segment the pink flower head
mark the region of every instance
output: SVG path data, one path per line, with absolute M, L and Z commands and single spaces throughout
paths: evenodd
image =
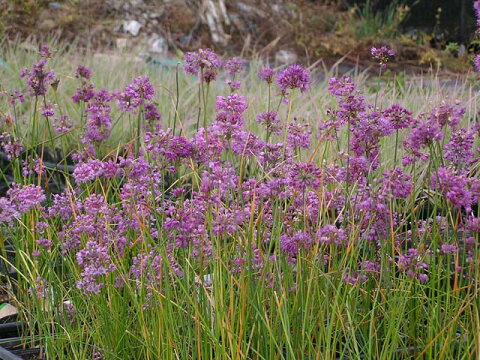
M 282 93 L 286 93 L 288 89 L 294 89 L 298 88 L 302 93 L 308 90 L 310 86 L 310 77 L 308 71 L 304 68 L 298 65 L 294 64 L 289 66 L 280 73 L 277 79 L 277 82 L 281 89 Z

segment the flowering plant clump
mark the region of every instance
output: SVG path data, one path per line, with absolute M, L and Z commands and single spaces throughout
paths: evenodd
M 98 71 L 82 65 L 54 72 L 49 69 L 53 55 L 49 47 L 41 47 L 40 59 L 24 76 L 23 87 L 8 88 L 0 99 L 0 157 L 5 185 L 0 191 L 0 242 L 16 249 L 13 261 L 0 251 L 0 259 L 17 272 L 16 280 L 5 279 L 31 333 L 46 358 L 85 359 L 281 359 L 394 358 L 469 359 L 479 354 L 480 211 L 479 135 L 473 96 L 464 102 L 436 94 L 412 109 L 401 95 L 408 90 L 395 88 L 372 97 L 353 76 L 333 77 L 324 82 L 298 64 L 276 70 L 254 67 L 248 76 L 244 60 L 235 57 L 223 62 L 213 50 L 203 49 L 185 54 L 184 72 L 153 72 L 149 76 L 132 72 L 119 84 L 110 79 L 104 84 Z M 384 46 L 371 50 L 383 67 L 394 53 Z M 411 97 L 427 96 L 423 87 Z M 463 98 L 474 91 L 455 94 Z
M 378 61 L 381 68 L 384 69 L 386 68 L 386 65 L 390 59 L 390 58 L 394 57 L 395 53 L 393 50 L 384 45 L 379 48 L 373 47 L 371 49 L 371 53 L 374 58 Z

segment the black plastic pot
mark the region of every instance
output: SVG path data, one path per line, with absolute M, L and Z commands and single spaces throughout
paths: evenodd
M 23 360 L 22 358 L 4 348 L 0 346 L 0 359 L 3 360 Z
M 19 336 L 24 325 L 24 323 L 16 321 L 15 322 L 11 322 L 0 324 L 0 339 L 10 338 L 12 337 Z
M 34 340 L 34 348 L 25 348 L 25 337 L 12 337 L 10 338 L 0 339 L 0 360 L 39 360 L 44 358 L 39 356 L 40 354 L 40 349 L 36 347 L 38 343 L 38 340 Z

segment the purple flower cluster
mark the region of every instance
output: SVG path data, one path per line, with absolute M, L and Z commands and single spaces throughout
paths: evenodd
M 87 81 L 91 78 L 91 70 L 88 68 L 81 65 L 77 67 L 75 76 L 81 80 L 82 78 L 81 87 L 76 89 L 76 92 L 72 98 L 75 103 L 80 103 L 81 100 L 86 103 L 95 96 L 94 89 L 94 85 Z
M 87 144 L 90 143 L 99 143 L 109 138 L 111 129 L 112 119 L 110 113 L 111 109 L 109 102 L 115 97 L 106 90 L 101 90 L 94 93 L 87 106 L 86 111 L 88 117 L 85 129 L 86 131 L 83 137 L 82 141 Z
M 238 57 L 234 57 L 229 59 L 225 62 L 224 66 L 227 71 L 228 74 L 233 75 L 234 75 L 240 72 L 244 65 L 244 61 Z
M 7 197 L 0 198 L 0 224 L 5 223 L 10 226 L 12 226 L 15 219 L 19 218 L 20 215 L 36 207 L 41 207 L 41 205 L 46 199 L 44 191 L 40 186 L 32 185 L 23 185 L 13 183 L 11 188 L 7 192 Z
M 0 149 L 4 152 L 6 153 L 8 159 L 10 160 L 14 158 L 19 156 L 23 150 L 23 146 L 19 139 L 8 133 L 3 133 L 1 134 L 0 135 Z
M 83 249 L 76 254 L 77 263 L 82 270 L 81 275 L 82 279 L 77 283 L 77 287 L 82 290 L 83 290 L 85 295 L 92 293 L 98 294 L 104 285 L 104 283 L 98 281 L 100 278 L 110 272 L 112 272 L 116 269 L 115 265 L 111 263 L 111 259 L 106 246 L 102 246 L 94 241 L 88 241 Z
M 480 72 L 480 55 L 476 55 L 474 58 L 474 65 L 475 69 L 479 74 Z
M 279 119 L 276 112 L 274 111 L 269 111 L 271 112 L 266 112 L 258 114 L 256 121 L 260 124 L 263 125 L 267 132 L 268 133 L 279 134 L 280 132 Z
M 437 142 L 443 139 L 444 135 L 440 124 L 430 119 L 429 120 L 419 121 L 416 122 L 412 130 L 408 135 L 403 145 L 407 155 L 404 156 L 403 161 L 404 166 L 411 164 L 418 160 L 426 161 L 429 157 L 429 152 L 424 152 L 435 142 Z
M 93 180 L 100 177 L 104 175 L 105 164 L 101 161 L 97 159 L 90 159 L 85 162 L 79 164 L 75 168 L 73 174 L 75 181 L 79 184 L 85 183 L 85 182 Z
M 374 58 L 379 62 L 381 68 L 384 69 L 386 68 L 386 65 L 391 57 L 393 57 L 395 54 L 393 50 L 384 45 L 379 48 L 373 47 L 371 49 L 371 53 Z
M 428 276 L 425 272 L 428 268 L 427 264 L 423 259 L 424 255 L 418 249 L 410 248 L 405 254 L 400 255 L 397 264 L 398 268 L 401 272 L 405 272 L 409 276 L 413 278 L 417 278 L 422 284 L 428 281 Z
M 272 83 L 275 76 L 275 71 L 268 67 L 264 67 L 266 68 L 261 69 L 259 73 L 258 74 L 259 78 L 270 84 Z
M 44 96 L 47 92 L 48 86 L 56 79 L 56 75 L 54 71 L 46 69 L 47 58 L 50 54 L 48 46 L 43 46 L 40 52 L 41 60 L 32 66 L 31 70 L 29 72 L 25 67 L 20 74 L 21 78 L 28 76 L 26 81 L 28 88 L 28 92 L 30 96 Z
M 464 165 L 469 165 L 474 159 L 473 145 L 474 143 L 474 132 L 470 130 L 466 130 L 465 128 L 461 128 L 457 130 L 454 130 L 450 138 L 448 143 L 444 145 L 444 157 L 455 165 L 457 166 Z
M 246 97 L 236 93 L 216 97 L 214 122 L 198 130 L 192 137 L 180 136 L 177 131 L 160 126 L 161 115 L 154 101 L 154 85 L 147 77 L 137 77 L 120 93 L 94 89 L 89 68 L 78 66 L 76 76 L 82 84 L 73 98 L 82 116 L 84 146 L 74 156 L 73 179 L 62 193 L 46 196 L 41 186 L 12 184 L 5 197 L 0 198 L 0 225 L 17 226 L 17 220 L 26 212 L 36 217 L 31 232 L 35 237 L 31 243 L 39 264 L 57 251 L 66 258 L 76 259 L 78 291 L 93 296 L 112 286 L 120 292 L 132 287 L 145 309 L 157 307 L 156 298 L 167 281 L 173 283 L 188 270 L 185 265 L 208 272 L 226 248 L 233 276 L 246 271 L 254 272 L 254 281 L 264 282 L 267 287 L 276 287 L 283 279 L 283 265 L 296 272 L 304 257 L 315 266 L 329 271 L 336 258 L 342 259 L 356 249 L 357 259 L 335 272 L 346 283 L 359 286 L 374 278 L 378 287 L 380 272 L 390 265 L 392 277 L 402 272 L 422 283 L 428 281 L 429 256 L 441 256 L 442 261 L 451 261 L 451 254 L 465 255 L 461 267 L 475 262 L 475 242 L 480 231 L 480 221 L 474 211 L 480 195 L 480 182 L 475 173 L 478 133 L 461 125 L 466 110 L 459 103 L 441 104 L 427 114 L 414 115 L 399 104 L 380 109 L 370 106 L 349 77 L 329 79 L 329 90 L 338 103 L 328 108 L 318 141 L 312 138 L 311 123 L 296 118 L 293 103 L 287 103 L 293 119 L 282 130 L 279 119 L 287 110 L 281 100 L 292 90 L 308 91 L 311 78 L 307 70 L 297 65 L 290 65 L 275 78 L 281 91 L 276 111 L 257 110 L 256 120 L 267 133 L 262 137 L 248 130 L 249 109 Z M 115 155 L 104 142 L 110 135 L 112 124 L 112 103 L 115 99 L 121 116 L 133 111 L 145 122 L 138 152 L 125 145 Z M 209 49 L 185 54 L 186 73 L 215 77 L 222 61 Z M 56 132 L 65 133 L 74 128 L 64 106 L 50 107 L 48 98 L 42 114 L 52 120 Z M 404 166 L 388 167 L 389 161 L 382 149 L 400 134 L 404 139 Z M 425 194 L 438 202 L 437 214 L 425 220 L 416 220 L 409 212 Z M 45 178 L 43 159 L 25 155 L 24 182 L 38 175 L 39 185 Z M 13 158 L 21 152 L 13 134 L 1 136 L 2 149 Z M 234 57 L 225 63 L 226 72 L 233 77 L 241 71 L 244 62 Z M 275 79 L 274 70 L 265 67 L 258 75 L 270 87 Z M 384 265 L 380 260 L 385 247 L 391 248 L 391 264 Z M 463 238 L 452 240 L 445 236 L 453 227 Z M 391 53 L 382 47 L 373 52 L 381 60 Z M 442 234 L 434 248 L 429 238 L 438 231 Z M 23 98 L 16 92 L 16 104 Z M 48 169 L 48 176 L 56 170 Z
M 14 89 L 12 93 L 11 92 L 9 102 L 11 105 L 15 105 L 17 102 L 24 103 L 25 101 L 25 97 L 23 93 L 18 89 Z
M 480 33 L 480 0 L 475 0 L 473 4 L 473 7 L 475 12 L 477 23 L 477 32 Z
M 79 65 L 76 70 L 76 77 L 78 78 L 82 78 L 88 80 L 91 78 L 91 70 L 85 66 Z
M 299 89 L 302 93 L 306 91 L 310 88 L 310 76 L 307 70 L 299 65 L 294 64 L 289 66 L 285 70 L 281 71 L 277 78 L 277 82 L 283 94 L 286 94 L 288 90 Z
M 451 169 L 445 168 L 439 168 L 435 175 L 434 173 L 431 180 L 433 188 L 442 192 L 447 200 L 456 208 L 460 209 L 464 208 L 467 212 L 470 212 L 474 201 L 474 192 L 471 191 L 471 183 L 467 177 L 463 175 L 456 175 Z
M 353 124 L 356 122 L 358 114 L 364 112 L 366 108 L 366 104 L 364 98 L 360 94 L 350 77 L 344 76 L 342 80 L 335 78 L 330 79 L 328 88 L 330 92 L 337 99 L 339 109 L 332 112 L 333 117 L 334 115 L 335 121 L 334 125 L 337 129 L 347 123 Z
M 283 252 L 289 256 L 289 261 L 294 262 L 298 254 L 302 251 L 308 251 L 313 244 L 313 239 L 311 235 L 303 231 L 299 231 L 291 235 L 282 235 L 280 241 L 280 247 Z
M 297 163 L 292 166 L 289 173 L 288 184 L 293 188 L 302 192 L 304 192 L 308 186 L 314 189 L 318 189 L 321 184 L 321 173 L 320 169 L 315 167 L 312 163 Z
M 184 57 L 184 68 L 185 72 L 189 74 L 196 75 L 201 71 L 204 77 L 202 80 L 208 83 L 216 79 L 216 73 L 221 66 L 222 62 L 219 56 L 215 52 L 210 49 L 199 49 L 198 51 L 192 52 L 187 52 Z
M 66 133 L 67 133 L 72 129 L 73 123 L 70 118 L 65 114 L 63 114 L 58 117 L 55 117 L 53 120 L 54 131 L 61 134 Z
M 411 180 L 411 176 L 400 169 L 396 168 L 390 170 L 382 175 L 384 176 L 383 183 L 383 190 L 386 195 L 389 195 L 395 198 L 408 198 L 411 194 L 413 187 Z
M 404 129 L 408 129 L 411 125 L 413 123 L 412 114 L 410 111 L 397 104 L 394 104 L 389 108 L 383 111 L 382 115 L 392 124 L 393 129 L 397 130 Z
M 145 103 L 145 100 L 152 100 L 155 93 L 153 88 L 148 77 L 138 77 L 133 79 L 133 82 L 127 86 L 123 92 L 118 95 L 118 101 L 117 103 L 120 108 L 125 111 L 131 111 L 137 108 L 141 105 Z

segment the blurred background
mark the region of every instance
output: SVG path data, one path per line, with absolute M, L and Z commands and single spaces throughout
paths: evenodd
M 310 65 L 321 58 L 327 64 L 339 61 L 369 65 L 370 61 L 370 45 L 388 44 L 397 53 L 395 66 L 414 69 L 431 68 L 454 72 L 460 72 L 470 68 L 473 54 L 480 49 L 479 39 L 475 35 L 475 20 L 472 0 L 267 0 L 62 0 L 57 1 L 37 0 L 0 0 L 0 34 L 4 42 L 16 42 L 27 48 L 32 44 L 51 38 L 103 52 L 115 50 L 129 52 L 137 56 L 151 56 L 161 59 L 175 58 L 186 51 L 208 46 L 225 55 L 241 55 L 248 58 L 261 57 L 280 64 L 298 62 Z

